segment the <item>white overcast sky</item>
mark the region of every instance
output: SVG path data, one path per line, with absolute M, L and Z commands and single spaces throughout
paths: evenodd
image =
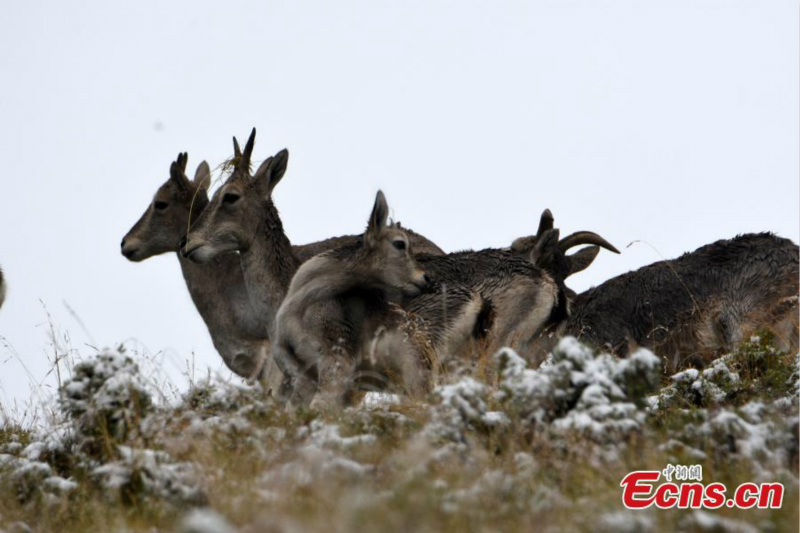
M 178 387 L 186 386 L 180 371 L 193 364 L 197 372 L 224 369 L 185 288 L 175 256 L 164 256 L 133 265 L 119 254 L 119 241 L 145 208 L 178 152 L 188 150 L 191 172 L 203 158 L 214 166 L 231 153 L 231 135 L 246 137 L 251 127 L 258 127 L 255 157 L 260 160 L 286 146 L 291 153 L 288 173 L 274 195 L 291 241 L 301 243 L 364 229 L 376 189 L 383 187 L 396 218 L 450 250 L 508 245 L 515 237 L 534 232 L 542 209 L 551 208 L 562 231 L 595 230 L 623 250 L 621 257 L 602 253 L 592 268 L 571 280 L 578 291 L 628 270 L 743 232 L 769 230 L 798 241 L 799 110 L 798 3 L 794 1 L 585 1 L 521 2 L 420 1 L 308 2 L 108 1 L 4 3 L 0 43 L 0 155 L 2 159 L 2 205 L 0 209 L 0 261 L 9 282 L 8 300 L 0 313 L 0 334 L 10 346 L 0 346 L 0 399 L 7 408 L 30 397 L 30 380 L 51 384 L 46 306 L 55 327 L 85 356 L 94 352 L 83 343 L 101 346 L 122 342 L 158 355 L 148 368 L 163 370 Z

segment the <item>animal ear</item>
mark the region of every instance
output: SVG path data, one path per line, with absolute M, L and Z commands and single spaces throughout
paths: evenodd
M 193 180 L 194 184 L 198 190 L 203 190 L 208 191 L 210 185 L 211 177 L 211 173 L 209 165 L 206 161 L 202 161 L 197 169 Z
M 530 254 L 530 261 L 536 265 L 543 268 L 547 266 L 552 259 L 554 254 L 558 249 L 558 244 L 560 233 L 559 229 L 550 229 L 544 231 L 540 238 L 537 240 L 536 244 Z
M 386 225 L 389 214 L 389 208 L 385 196 L 381 190 L 376 193 L 376 197 L 372 212 L 370 216 L 367 229 L 365 233 L 365 244 L 371 247 L 376 245 Z
M 600 250 L 600 246 L 590 246 L 568 256 L 567 257 L 569 264 L 569 271 L 568 275 L 572 275 L 585 269 L 595 260 Z
M 520 237 L 514 240 L 509 248 L 511 252 L 525 256 L 528 256 L 532 252 L 535 245 L 538 242 L 539 238 L 535 236 L 529 236 L 525 237 Z
M 266 195 L 269 190 L 269 173 L 274 157 L 270 156 L 261 163 L 253 177 L 253 181 L 257 187 L 259 193 Z
M 260 194 L 266 197 L 271 197 L 273 190 L 283 177 L 287 169 L 289 154 L 288 150 L 283 149 L 274 156 L 270 157 L 261 164 L 254 175 L 254 181 Z

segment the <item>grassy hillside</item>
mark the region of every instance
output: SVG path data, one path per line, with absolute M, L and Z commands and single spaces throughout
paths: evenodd
M 502 351 L 480 362 L 484 382 L 466 374 L 442 384 L 422 403 L 371 394 L 361 406 L 340 412 L 287 411 L 266 397 L 261 388 L 210 380 L 196 384 L 177 402 L 156 401 L 163 396 L 144 380 L 134 359 L 122 350 L 109 350 L 77 364 L 59 392 L 53 423 L 45 430 L 29 431 L 6 419 L 0 433 L 0 530 L 12 532 L 157 531 L 217 532 L 534 531 L 640 532 L 659 531 L 798 531 L 798 357 L 774 351 L 767 336 L 756 337 L 702 371 L 690 370 L 664 377 L 658 358 L 643 349 L 624 360 L 593 352 L 573 339 L 564 339 L 547 364 L 533 371 L 512 351 Z M 781 481 L 787 489 L 781 510 L 626 510 L 621 503 L 620 480 L 631 470 L 659 470 L 670 464 L 703 465 L 703 482 L 724 481 L 730 489 L 742 482 Z

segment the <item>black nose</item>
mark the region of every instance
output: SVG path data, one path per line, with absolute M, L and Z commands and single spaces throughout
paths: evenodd
M 183 249 L 186 245 L 187 243 L 187 239 L 185 235 L 180 241 L 179 244 L 179 249 Z
M 126 242 L 127 241 L 123 238 L 121 242 L 121 248 L 124 248 Z

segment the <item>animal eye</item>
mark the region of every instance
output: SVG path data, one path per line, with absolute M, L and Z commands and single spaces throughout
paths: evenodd
M 227 193 L 223 196 L 223 200 L 222 200 L 224 204 L 232 204 L 236 202 L 240 199 L 240 195 L 233 193 Z
M 155 209 L 160 210 L 164 210 L 168 207 L 168 203 L 163 201 L 155 201 L 154 204 Z
M 401 250 L 401 251 L 406 249 L 406 242 L 398 239 L 393 241 L 392 244 L 397 250 Z

